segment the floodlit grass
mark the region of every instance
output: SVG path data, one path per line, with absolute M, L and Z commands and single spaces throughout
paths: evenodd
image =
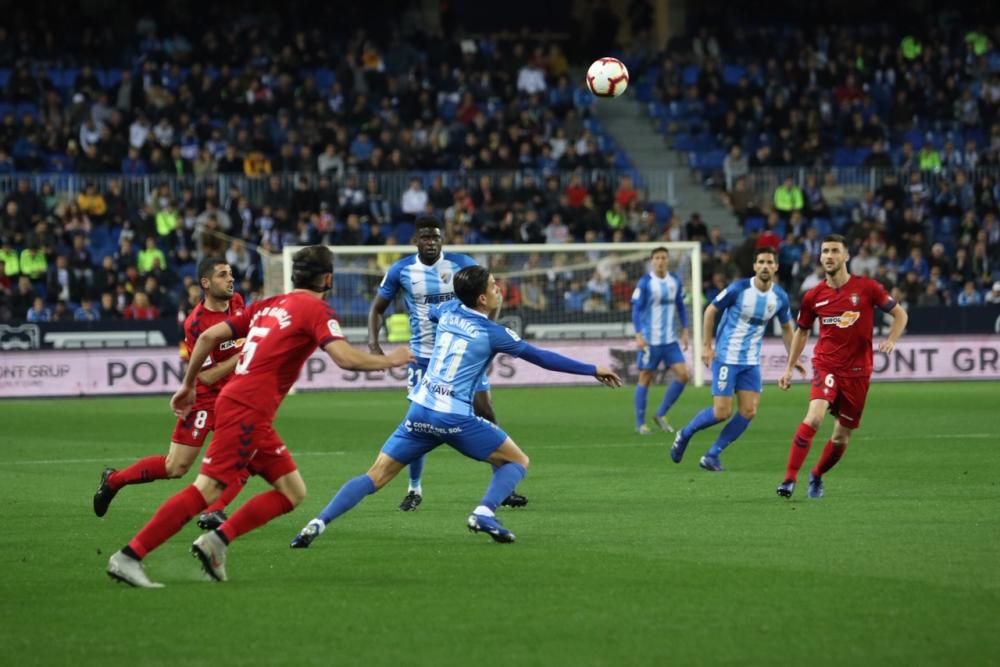
M 287 542 L 347 479 L 365 471 L 406 409 L 401 392 L 306 394 L 287 398 L 277 426 L 296 458 L 311 491 L 303 506 L 233 544 L 227 584 L 206 583 L 187 548 L 199 532 L 193 524 L 146 559 L 149 574 L 167 588 L 149 592 L 114 584 L 103 574 L 108 556 L 134 535 L 161 502 L 185 483 L 166 481 L 123 489 L 104 519 L 94 518 L 90 501 L 103 466 L 123 467 L 139 456 L 165 451 L 173 423 L 164 398 L 1 402 L 3 442 L 0 448 L 0 640 L 5 664 L 184 665 L 668 665 L 683 664 L 834 665 L 995 664 L 1000 657 L 1000 392 L 997 384 L 875 384 L 863 422 L 841 464 L 827 478 L 827 498 L 809 501 L 803 483 L 791 502 L 776 498 L 792 434 L 805 411 L 808 388 L 766 389 L 758 418 L 723 458 L 729 471 L 710 475 L 696 466 L 719 428 L 698 435 L 681 466 L 669 462 L 667 435 L 636 436 L 631 431 L 631 388 L 497 389 L 494 398 L 501 423 L 532 458 L 530 474 L 519 490 L 531 499 L 528 508 L 501 513 L 519 541 L 505 546 L 466 532 L 464 519 L 483 493 L 490 469 L 443 447 L 430 455 L 424 477 L 425 503 L 412 515 L 395 511 L 406 489 L 402 478 L 336 522 L 309 550 L 291 551 Z M 688 390 L 670 416 L 681 425 L 711 400 L 706 390 Z M 833 425 L 828 418 L 806 465 L 812 466 Z M 254 479 L 236 504 L 265 487 Z

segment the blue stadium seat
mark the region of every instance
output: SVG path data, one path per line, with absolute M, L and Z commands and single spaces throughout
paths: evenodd
M 669 204 L 663 201 L 654 201 L 650 203 L 657 223 L 665 223 L 670 220 L 672 213 L 672 209 Z
M 688 86 L 697 84 L 700 72 L 698 65 L 688 65 L 683 69 L 682 76 L 683 84 Z
M 738 83 L 740 79 L 746 75 L 746 68 L 740 65 L 726 65 L 723 67 L 722 74 L 724 83 L 734 86 Z
M 409 222 L 400 222 L 393 226 L 392 234 L 396 239 L 399 244 L 404 245 L 408 244 L 412 238 L 415 229 L 413 223 Z
M 766 224 L 766 220 L 762 217 L 751 217 L 746 219 L 744 226 L 744 230 L 747 235 L 755 231 L 762 231 Z
M 812 226 L 817 230 L 817 235 L 821 238 L 829 234 L 833 233 L 833 225 L 831 220 L 824 218 L 816 218 L 812 220 Z

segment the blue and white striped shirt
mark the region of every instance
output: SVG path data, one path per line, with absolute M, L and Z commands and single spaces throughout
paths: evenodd
M 429 266 L 422 263 L 417 255 L 408 256 L 393 264 L 383 279 L 377 294 L 391 302 L 399 291 L 403 291 L 405 305 L 410 317 L 411 340 L 410 347 L 414 356 L 425 359 L 430 357 L 433 351 L 435 338 L 435 325 L 427 318 L 431 306 L 454 299 L 453 277 L 460 269 L 477 264 L 474 259 L 465 254 L 444 252 L 435 264 Z
M 716 359 L 726 364 L 759 365 L 763 337 L 766 325 L 775 315 L 783 325 L 791 320 L 788 295 L 780 286 L 774 283 L 768 291 L 762 292 L 755 287 L 750 277 L 733 282 L 716 296 L 712 304 L 724 313 L 719 325 L 716 347 Z
M 685 308 L 683 287 L 680 277 L 675 273 L 668 273 L 661 279 L 651 272 L 639 279 L 632 296 L 632 319 L 636 332 L 641 333 L 649 345 L 664 345 L 677 342 L 677 333 L 678 323 L 682 329 L 688 326 L 687 314 Z

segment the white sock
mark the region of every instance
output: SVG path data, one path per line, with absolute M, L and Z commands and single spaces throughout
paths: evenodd
M 315 525 L 318 529 L 318 534 L 322 534 L 326 528 L 326 524 L 321 519 L 315 518 L 310 521 L 308 525 Z
M 415 486 L 411 481 L 407 491 L 415 493 L 422 496 L 422 488 L 419 482 Z
M 482 504 L 474 509 L 473 514 L 481 516 L 491 517 L 495 517 L 495 512 Z

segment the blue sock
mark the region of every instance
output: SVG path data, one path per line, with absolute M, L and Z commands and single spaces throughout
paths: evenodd
M 641 385 L 637 385 L 634 396 L 636 417 L 636 427 L 642 426 L 645 422 L 645 415 L 648 391 L 648 387 Z
M 422 473 L 424 466 L 424 456 L 421 456 L 410 463 L 408 468 L 410 489 L 420 488 L 421 484 Z
M 377 490 L 373 481 L 366 473 L 350 480 L 344 484 L 330 502 L 317 517 L 327 524 L 353 508 L 367 496 L 373 493 Z
M 526 469 L 517 463 L 508 462 L 496 468 L 482 500 L 480 504 L 485 506 L 494 512 L 502 501 L 509 496 L 520 482 L 526 475 Z
M 718 457 L 728 445 L 740 437 L 749 425 L 751 420 L 746 418 L 738 412 L 726 425 L 721 432 L 718 438 L 709 450 L 708 454 L 713 457 Z
M 676 401 L 684 390 L 686 386 L 686 384 L 674 380 L 668 388 L 661 403 L 657 412 L 657 416 L 661 417 L 665 415 Z
M 718 423 L 721 421 L 715 418 L 713 407 L 708 407 L 699 412 L 681 431 L 681 436 L 685 441 L 689 439 L 697 432 L 708 428 Z

